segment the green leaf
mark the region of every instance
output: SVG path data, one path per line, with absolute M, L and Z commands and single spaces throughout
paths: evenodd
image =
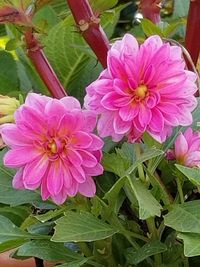
M 65 211 L 66 211 L 66 207 L 63 208 L 54 210 L 51 210 L 43 214 L 35 216 L 40 222 L 44 223 L 60 215 Z
M 175 18 L 179 17 L 177 18 L 183 17 L 188 15 L 188 12 L 190 0 L 183 0 L 185 1 L 179 0 L 175 0 L 174 2 L 174 6 L 173 17 Z
M 35 192 L 26 190 L 17 190 L 12 187 L 12 180 L 13 174 L 8 170 L 0 166 L 0 203 L 7 204 L 12 206 L 16 206 L 27 203 L 31 203 L 34 201 L 39 200 L 41 199 L 39 194 Z
M 75 48 L 74 49 L 74 45 L 84 45 L 84 41 L 82 40 L 81 35 L 77 32 L 75 32 L 74 23 L 72 17 L 68 16 L 65 20 L 59 23 L 48 32 L 48 37 L 44 41 L 45 47 L 45 51 L 50 61 L 58 76 L 65 88 L 67 88 L 69 94 L 73 94 L 71 90 L 75 89 L 72 83 L 79 79 L 83 82 L 85 77 L 82 76 L 85 70 L 87 64 L 89 63 L 90 59 L 87 55 Z M 79 87 L 76 87 L 76 95 Z M 92 66 L 91 68 L 91 72 L 87 74 L 90 75 L 92 71 Z
M 3 206 L 5 207 L 0 207 L 0 215 L 6 217 L 12 221 L 15 225 L 20 226 L 29 215 L 30 211 L 27 207 L 21 206 L 15 207 Z
M 129 264 L 133 264 L 136 265 L 138 264 L 147 258 L 151 256 L 155 255 L 159 253 L 165 252 L 167 250 L 167 246 L 159 241 L 157 239 L 156 241 L 152 241 L 146 244 L 136 251 L 132 248 L 128 249 L 125 255 L 127 260 Z
M 56 223 L 55 232 L 52 238 L 52 241 L 57 242 L 90 242 L 92 241 L 104 239 L 118 232 L 114 229 L 108 224 L 104 222 L 99 219 L 95 218 L 92 214 L 85 212 L 77 213 L 79 212 L 72 212 L 70 211 L 65 213 L 65 216 L 57 220 Z
M 128 176 L 128 180 L 130 188 L 134 194 L 137 199 L 139 207 L 139 218 L 143 220 L 145 220 L 148 218 L 155 216 L 160 216 L 162 207 L 159 203 L 153 196 L 149 190 L 138 180 L 133 177 Z
M 169 226 L 177 231 L 184 232 L 196 233 L 200 234 L 200 200 L 194 200 L 196 201 L 191 201 L 183 204 L 175 205 L 173 206 L 171 211 L 165 216 L 164 217 L 164 221 L 165 225 Z
M 34 15 L 33 20 L 34 23 L 36 27 L 38 27 L 40 30 L 45 31 L 43 30 L 47 31 L 49 30 L 58 23 L 60 22 L 60 21 L 56 13 L 52 7 L 50 6 L 45 6 L 41 9 Z
M 14 240 L 3 242 L 5 243 L 0 244 L 0 253 L 11 250 L 12 249 L 16 248 L 25 243 L 27 240 L 23 239 L 17 239 L 19 240 Z
M 118 2 L 118 0 L 108 0 L 110 1 L 106 0 L 89 0 L 90 3 L 94 11 L 99 12 L 101 12 L 111 8 L 115 6 Z
M 179 233 L 178 236 L 178 238 L 183 239 L 184 243 L 184 254 L 186 257 L 190 257 L 199 256 L 200 254 L 200 234 L 183 233 Z
M 113 206 L 116 201 L 118 195 L 120 191 L 123 187 L 126 181 L 127 177 L 123 177 L 118 180 L 117 181 L 109 191 L 105 194 L 104 199 L 107 199 L 110 205 Z
M 156 34 L 160 36 L 160 37 L 164 37 L 163 36 L 162 30 L 158 27 L 160 26 L 158 26 L 149 20 L 147 19 L 143 19 L 141 22 L 142 28 L 146 36 L 149 37 L 152 35 L 155 35 Z
M 104 168 L 106 171 L 114 173 L 118 175 L 119 176 L 123 176 L 124 172 L 130 167 L 130 162 L 122 157 L 120 154 L 113 153 L 109 154 L 110 153 L 104 153 L 103 159 L 102 161 Z
M 16 62 L 11 54 L 5 51 L 0 51 L 0 93 L 3 94 L 7 94 L 8 92 L 15 91 L 19 90 L 19 84 L 17 71 L 17 67 Z
M 172 200 L 170 197 L 169 193 L 168 192 L 165 187 L 163 187 L 162 181 L 157 177 L 154 176 L 148 169 L 149 168 L 144 167 L 144 169 L 146 173 L 147 174 L 152 186 L 153 186 L 154 192 L 156 192 L 156 197 L 157 195 L 156 199 L 161 200 L 163 201 L 165 205 L 167 205 L 171 204 Z
M 185 20 L 181 20 L 181 21 L 170 22 L 170 23 L 163 31 L 163 33 L 164 37 L 168 38 L 181 26 L 185 25 L 186 23 L 186 21 Z
M 17 252 L 17 256 L 30 257 L 37 257 L 44 260 L 51 261 L 60 261 L 73 262 L 76 260 L 81 261 L 86 260 L 82 256 L 65 247 L 64 244 L 59 243 L 55 243 L 47 240 L 35 240 L 26 243 L 19 248 Z
M 37 239 L 44 239 L 48 237 L 46 236 L 39 235 L 35 235 L 29 234 L 29 233 L 22 230 L 14 224 L 7 218 L 3 216 L 0 215 L 0 244 L 6 242 L 14 240 L 18 240 Z
M 141 155 L 139 159 L 136 160 L 134 164 L 132 164 L 132 166 L 126 171 L 125 176 L 129 175 L 136 169 L 138 165 L 146 161 L 154 158 L 164 154 L 164 152 L 158 149 L 154 148 L 149 148 L 151 149 L 146 149 Z
M 191 168 L 176 164 L 175 163 L 176 168 L 187 177 L 190 181 L 192 183 L 197 186 L 200 186 L 200 169 L 198 168 Z

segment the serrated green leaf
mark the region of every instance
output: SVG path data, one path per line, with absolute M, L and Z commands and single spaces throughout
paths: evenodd
M 183 239 L 184 243 L 184 254 L 186 257 L 190 257 L 199 256 L 200 254 L 200 234 L 183 233 L 179 233 L 178 236 L 178 238 Z
M 149 190 L 138 180 L 133 177 L 128 176 L 128 180 L 130 188 L 134 194 L 138 202 L 139 210 L 139 218 L 143 220 L 145 220 L 151 217 L 158 216 L 162 215 L 161 214 L 162 207 L 159 203 L 153 196 Z
M 72 212 L 70 211 L 65 213 L 65 216 L 57 220 L 56 223 L 55 232 L 52 238 L 52 241 L 57 242 L 90 242 L 92 241 L 104 239 L 116 233 L 117 231 L 108 224 L 96 218 L 91 214 L 86 212 Z
M 102 164 L 103 164 L 105 170 L 109 172 L 111 172 L 117 174 L 119 176 L 123 176 L 124 172 L 130 167 L 130 162 L 127 160 L 121 157 L 121 155 L 115 153 L 107 154 L 109 153 L 104 153 Z
M 161 241 L 155 240 L 157 241 L 152 241 L 146 244 L 139 249 L 137 251 L 132 248 L 128 249 L 126 253 L 125 252 L 125 256 L 129 264 L 133 264 L 136 265 L 138 264 L 147 258 L 154 255 L 165 252 L 167 250 L 167 246 L 163 243 L 159 242 Z
M 37 257 L 44 260 L 51 261 L 59 261 L 74 262 L 75 260 L 80 261 L 86 260 L 82 256 L 65 247 L 64 244 L 56 243 L 46 240 L 34 240 L 29 242 L 28 242 L 23 245 L 19 248 L 17 252 L 17 256 L 30 257 Z
M 164 217 L 164 224 L 178 231 L 183 232 L 196 233 L 200 234 L 200 200 L 194 200 L 196 201 L 191 201 L 183 204 L 175 205 L 173 206 L 171 211 L 165 216 Z
M 158 149 L 154 148 L 149 148 L 151 149 L 146 149 L 141 155 L 139 159 L 138 158 L 134 164 L 132 164 L 132 165 L 126 172 L 124 176 L 130 175 L 137 167 L 140 164 L 146 161 L 154 158 L 164 154 L 164 152 Z
M 39 215 L 35 216 L 40 222 L 44 223 L 60 215 L 65 211 L 66 211 L 66 207 L 64 207 L 64 208 L 56 210 L 51 210 L 47 212 L 44 214 Z
M 197 186 L 200 186 L 200 169 L 198 168 L 191 168 L 176 164 L 175 163 L 176 168 L 187 177 L 190 181 L 192 183 Z

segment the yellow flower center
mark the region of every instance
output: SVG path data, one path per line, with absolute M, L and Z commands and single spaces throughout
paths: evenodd
M 148 89 L 146 85 L 141 85 L 137 87 L 135 91 L 135 94 L 138 98 L 143 99 L 145 98 L 148 92 Z
M 57 152 L 57 146 L 55 141 L 51 142 L 53 143 L 49 143 L 49 145 L 48 145 L 51 152 L 54 154 Z

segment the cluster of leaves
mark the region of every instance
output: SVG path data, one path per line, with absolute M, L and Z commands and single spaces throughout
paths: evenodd
M 124 142 L 116 147 L 110 140 L 106 140 L 104 151 L 103 163 L 105 171 L 103 175 L 96 178 L 97 190 L 97 195 L 90 200 L 80 196 L 70 199 L 62 206 L 57 206 L 50 201 L 42 202 L 39 192 L 17 191 L 12 188 L 12 180 L 14 173 L 3 166 L 2 161 L 5 150 L 0 153 L 0 252 L 16 248 L 11 257 L 19 259 L 34 257 L 54 262 L 63 267 L 82 266 L 153 266 L 172 267 L 189 266 L 187 257 L 200 256 L 200 202 L 198 198 L 199 194 L 197 189 L 200 185 L 200 169 L 193 169 L 167 162 L 165 156 L 167 149 L 171 147 L 177 135 L 184 128 L 176 128 L 173 137 L 161 146 L 147 135 L 144 138 L 146 145 L 135 145 Z M 101 68 L 94 55 L 83 40 L 76 27 L 71 14 L 67 8 L 65 0 L 49 1 L 28 1 L 23 1 L 26 7 L 32 4 L 34 8 L 38 8 L 33 20 L 47 56 L 64 87 L 68 89 L 68 93 L 82 101 L 85 93 L 84 88 L 99 75 Z M 32 91 L 48 94 L 47 89 L 32 66 L 26 55 L 20 29 L 10 25 L 6 25 L 7 38 L 6 43 L 2 41 L 2 49 L 0 53 L 0 93 L 15 96 Z M 140 25 L 135 26 L 129 30 L 141 38 L 155 34 L 159 35 L 164 38 L 174 37 L 181 38 L 184 34 L 185 18 L 189 1 L 176 0 L 173 15 L 169 22 L 157 27 L 148 20 L 143 20 Z M 96 11 L 101 13 L 101 23 L 108 36 L 112 38 L 122 10 L 127 5 L 117 5 L 117 0 L 90 0 L 91 4 Z M 177 179 L 181 184 L 184 195 L 188 201 L 180 205 L 180 198 L 176 184 Z M 195 128 L 200 115 L 199 106 L 193 114 Z M 9 4 L 11 1 L 0 1 L 0 5 Z M 21 1 L 15 0 L 15 6 L 20 7 Z M 142 168 L 143 182 L 138 178 Z M 196 257 L 196 264 L 200 264 L 200 258 Z

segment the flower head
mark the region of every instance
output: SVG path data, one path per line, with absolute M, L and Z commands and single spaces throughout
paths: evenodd
M 200 169 L 200 132 L 196 131 L 194 131 L 190 128 L 188 128 L 183 135 L 183 133 L 179 134 L 174 144 L 174 149 L 169 152 L 170 154 L 170 159 L 176 159 L 177 162 L 188 167 L 199 167 Z
M 187 126 L 192 123 L 192 112 L 197 105 L 197 101 L 193 94 L 197 91 L 196 80 L 196 75 L 192 72 L 185 70 L 185 63 L 182 57 L 182 52 L 180 48 L 176 46 L 171 46 L 167 43 L 163 43 L 159 36 L 153 36 L 149 38 L 139 47 L 136 39 L 131 34 L 126 34 L 121 41 L 116 41 L 108 53 L 108 68 L 102 72 L 99 78 L 87 87 L 87 94 L 85 98 L 85 105 L 87 109 L 96 111 L 100 116 L 97 127 L 100 137 L 112 136 L 114 141 L 119 141 L 126 135 L 131 142 L 135 141 L 141 138 L 144 132 L 146 131 L 159 142 L 163 142 L 172 132 L 172 128 L 179 125 Z
M 41 194 L 44 201 L 50 197 L 58 204 L 63 203 L 68 196 L 75 196 L 78 192 L 84 196 L 91 197 L 95 194 L 95 183 L 91 177 L 102 174 L 103 169 L 99 162 L 101 159 L 101 150 L 103 143 L 101 139 L 92 133 L 96 125 L 96 115 L 90 111 L 82 110 L 78 101 L 72 97 L 65 97 L 59 100 L 31 93 L 27 97 L 25 103 L 15 113 L 15 124 L 5 124 L 1 131 L 4 142 L 12 149 L 5 154 L 4 161 L 5 166 L 13 168 L 19 168 L 13 180 L 13 186 L 18 189 L 24 189 L 35 190 L 41 186 Z
M 0 95 L 0 124 L 8 123 L 10 122 L 14 122 L 14 117 L 13 115 L 16 110 L 20 105 L 20 103 L 16 98 L 12 98 L 7 96 Z

